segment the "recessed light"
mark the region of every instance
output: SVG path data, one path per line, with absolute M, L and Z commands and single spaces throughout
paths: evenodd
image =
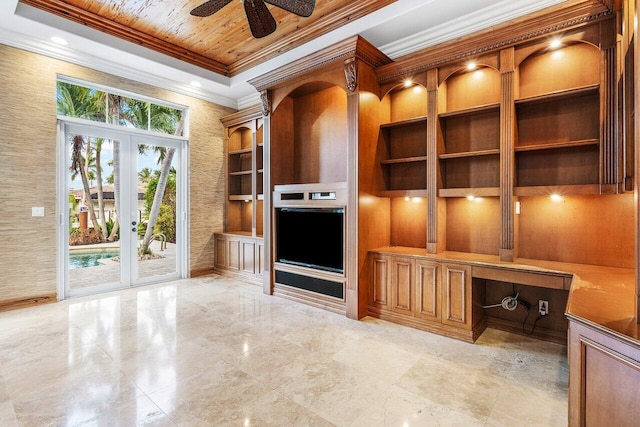
M 410 79 L 405 79 L 404 84 L 405 88 L 406 86 L 407 88 L 412 86 L 413 85 L 413 81 Z
M 471 201 L 475 200 L 475 196 L 473 195 L 468 195 L 466 196 L 467 200 Z
M 564 200 L 562 196 L 556 193 L 550 195 L 551 200 L 555 202 L 560 202 Z
M 50 40 L 55 43 L 59 45 L 68 45 L 68 43 L 64 38 L 57 36 L 52 36 Z
M 201 87 L 201 83 L 198 81 L 193 81 L 189 84 L 193 87 L 194 87 L 198 88 Z
M 473 61 L 469 62 L 468 62 L 466 67 L 468 71 L 472 71 L 476 69 L 477 68 L 477 64 Z
M 552 40 L 549 45 L 551 49 L 556 49 L 560 47 L 561 47 L 562 43 L 560 38 L 556 38 Z

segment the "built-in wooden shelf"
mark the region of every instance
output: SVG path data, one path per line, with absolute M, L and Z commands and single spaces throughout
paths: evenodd
M 256 146 L 260 148 L 264 146 L 264 143 L 257 143 Z
M 542 186 L 522 186 L 514 188 L 514 195 L 519 196 L 548 196 L 552 194 L 569 195 L 596 195 L 601 193 L 599 184 L 587 184 L 585 185 L 564 185 Z
M 243 170 L 245 171 L 240 171 L 230 172 L 229 175 L 232 176 L 236 176 L 251 175 L 252 171 L 250 170 Z
M 416 125 L 419 124 L 427 124 L 427 116 L 419 116 L 410 119 L 398 121 L 391 122 L 379 125 L 381 129 L 388 129 L 397 128 Z
M 516 105 L 528 103 L 548 102 L 564 98 L 595 94 L 599 92 L 599 84 L 590 85 L 581 87 L 562 90 L 551 92 L 540 95 L 517 99 L 515 101 Z
M 262 169 L 258 169 L 257 172 L 261 174 L 265 171 Z
M 500 197 L 500 191 L 499 187 L 478 187 L 476 188 L 444 188 L 439 190 L 439 197 L 467 197 L 471 195 L 475 197 Z
M 567 148 L 580 147 L 596 145 L 600 144 L 598 139 L 586 139 L 588 140 L 554 142 L 534 144 L 514 147 L 516 152 L 521 152 L 542 150 Z
M 439 118 L 450 118 L 457 117 L 455 118 L 471 115 L 489 112 L 495 110 L 499 110 L 499 103 L 489 103 L 491 104 L 486 104 L 472 107 L 470 108 L 453 111 L 444 112 L 439 114 Z
M 492 155 L 499 155 L 501 150 L 497 149 L 493 149 L 470 151 L 465 152 L 449 153 L 439 155 L 439 159 L 445 160 L 447 159 L 462 158 L 483 156 Z
M 381 164 L 400 164 L 404 163 L 423 162 L 427 160 L 427 156 L 414 156 L 416 157 L 397 158 L 389 159 L 380 161 Z
M 251 154 L 252 150 L 252 148 L 245 148 L 245 149 L 229 151 L 229 155 L 236 155 L 247 154 Z
M 258 194 L 257 196 L 257 200 L 264 200 L 264 195 L 262 194 Z
M 384 190 L 379 192 L 378 195 L 381 197 L 387 197 L 391 198 L 398 197 L 418 197 L 427 198 L 427 189 L 408 189 L 406 190 Z
M 246 195 L 229 195 L 229 200 L 232 201 L 250 201 L 252 197 L 251 193 Z

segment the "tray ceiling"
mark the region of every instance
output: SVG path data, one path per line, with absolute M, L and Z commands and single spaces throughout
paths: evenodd
M 396 1 L 392 0 L 317 0 L 315 10 L 309 18 L 303 18 L 271 5 L 267 5 L 278 24 L 275 32 L 261 39 L 255 39 L 251 34 L 241 0 L 234 0 L 212 16 L 204 18 L 191 16 L 189 12 L 205 0 L 168 1 L 148 0 L 19 0 L 25 4 L 46 11 L 214 72 L 230 77 L 303 44 Z

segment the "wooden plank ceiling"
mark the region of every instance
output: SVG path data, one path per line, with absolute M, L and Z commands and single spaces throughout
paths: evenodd
M 317 0 L 313 14 L 307 18 L 302 18 L 271 5 L 267 5 L 278 24 L 275 32 L 258 40 L 252 37 L 241 0 L 234 0 L 215 14 L 204 18 L 191 16 L 189 12 L 206 0 L 163 1 L 153 0 L 19 0 L 23 3 L 63 17 L 112 35 L 226 76 L 233 76 L 381 8 L 397 0 Z

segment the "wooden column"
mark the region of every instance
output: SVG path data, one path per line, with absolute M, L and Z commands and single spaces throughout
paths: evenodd
M 600 94 L 601 104 L 601 120 L 602 124 L 601 137 L 602 156 L 600 177 L 601 193 L 615 194 L 619 192 L 619 185 L 623 180 L 620 166 L 622 162 L 620 157 L 621 151 L 619 144 L 623 143 L 617 139 L 617 107 L 618 106 L 616 36 L 615 20 L 608 20 L 601 24 L 601 90 Z
M 263 293 L 270 295 L 273 293 L 273 272 L 272 272 L 274 244 L 272 221 L 272 192 L 273 190 L 271 182 L 271 132 L 270 128 L 271 108 L 271 98 L 268 90 L 262 90 L 261 96 L 263 119 L 263 205 L 263 227 L 264 255 L 263 264 L 264 268 L 263 273 Z
M 515 207 L 514 191 L 515 179 L 515 155 L 514 151 L 515 133 L 515 87 L 514 74 L 515 64 L 514 47 L 500 51 L 501 90 L 500 111 L 500 191 L 501 213 L 501 243 L 499 254 L 501 261 L 513 261 L 517 256 L 515 248 Z
M 345 73 L 347 94 L 347 167 L 348 203 L 346 211 L 346 230 L 345 253 L 348 254 L 345 259 L 346 293 L 345 298 L 347 318 L 359 319 L 367 315 L 367 291 L 365 287 L 359 288 L 358 277 L 358 208 L 359 204 L 358 191 L 359 186 L 358 179 L 358 162 L 359 150 L 358 137 L 359 109 L 358 66 L 358 59 L 352 58 L 345 61 Z
M 426 168 L 427 200 L 428 217 L 427 222 L 427 253 L 437 253 L 444 250 L 445 240 L 442 236 L 446 227 L 446 219 L 443 211 L 445 202 L 438 199 L 438 190 L 440 186 L 438 152 L 438 129 L 439 125 L 438 116 L 438 69 L 432 69 L 427 71 L 427 136 L 426 140 L 427 148 L 427 164 Z

